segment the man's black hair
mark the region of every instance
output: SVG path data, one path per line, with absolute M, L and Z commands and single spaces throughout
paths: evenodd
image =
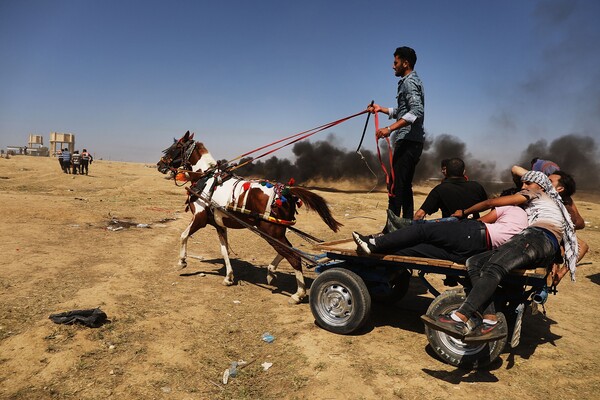
M 413 69 L 415 65 L 417 60 L 417 56 L 415 51 L 412 48 L 404 46 L 405 47 L 399 47 L 395 50 L 394 55 L 401 59 L 407 60 L 410 65 L 411 69 Z
M 459 158 L 452 158 L 447 160 L 446 168 L 446 172 L 448 177 L 460 177 L 464 176 L 465 168 L 465 164 L 463 160 Z
M 564 197 L 571 197 L 576 191 L 576 185 L 575 181 L 573 177 L 567 173 L 561 170 L 557 170 L 550 175 L 556 175 L 560 176 L 558 181 L 559 185 L 563 187 L 563 192 L 560 194 Z
M 512 195 L 517 193 L 521 190 L 520 188 L 512 187 L 511 188 L 505 189 L 500 193 L 499 197 Z

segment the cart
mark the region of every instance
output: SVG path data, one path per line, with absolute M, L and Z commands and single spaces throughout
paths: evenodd
M 349 334 L 357 331 L 366 323 L 370 315 L 372 302 L 395 302 L 404 297 L 409 288 L 411 277 L 415 274 L 435 297 L 426 312 L 430 317 L 455 311 L 465 298 L 464 286 L 468 283 L 467 269 L 464 265 L 445 260 L 381 254 L 364 255 L 356 253 L 356 245 L 351 238 L 317 244 L 316 248 L 326 254 L 325 262 L 321 261 L 315 269 L 318 274 L 311 286 L 309 301 L 311 310 L 317 324 L 324 329 L 339 334 Z M 425 332 L 432 349 L 441 360 L 452 365 L 465 368 L 479 368 L 488 365 L 498 357 L 509 342 L 514 349 L 519 343 L 523 316 L 526 308 L 544 303 L 550 290 L 547 286 L 547 272 L 545 268 L 514 270 L 499 286 L 493 298 L 499 320 L 509 326 L 509 336 L 499 340 L 481 344 L 467 344 L 442 332 L 425 327 Z M 445 274 L 444 285 L 451 288 L 441 293 L 426 279 L 428 274 Z

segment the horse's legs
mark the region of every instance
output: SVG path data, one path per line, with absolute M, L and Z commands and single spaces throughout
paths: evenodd
M 291 296 L 289 302 L 293 304 L 299 304 L 306 296 L 306 290 L 304 278 L 302 270 L 302 266 L 300 257 L 296 254 L 289 251 L 288 249 L 282 248 L 276 244 L 271 244 L 281 257 L 285 258 L 291 265 L 295 272 L 296 279 L 297 285 L 297 289 L 296 293 Z M 284 235 L 278 239 L 284 244 L 292 248 L 291 244 Z M 277 256 L 275 260 L 277 260 Z
M 267 270 L 267 284 L 271 285 L 272 283 L 276 278 L 275 272 L 279 264 L 283 259 L 284 258 L 281 254 L 277 253 L 277 254 L 271 263 L 268 265 Z
M 223 285 L 230 286 L 234 284 L 234 278 L 233 271 L 228 254 L 227 228 L 215 225 L 218 235 L 220 244 L 221 253 L 224 259 L 226 270 L 226 275 L 223 281 Z
M 193 220 L 188 226 L 182 233 L 180 237 L 180 246 L 178 266 L 181 270 L 187 267 L 187 263 L 186 259 L 187 255 L 187 242 L 190 235 L 190 231 L 193 224 Z
M 180 248 L 178 266 L 180 269 L 187 268 L 187 263 L 186 259 L 187 257 L 187 244 L 189 237 L 199 229 L 205 226 L 207 217 L 205 210 L 200 210 L 192 216 L 192 220 L 186 229 L 182 233 L 180 237 Z
M 289 302 L 293 304 L 299 304 L 306 296 L 306 289 L 305 284 L 300 257 L 294 254 L 293 256 L 287 257 L 288 263 L 289 261 L 294 269 L 297 285 L 297 289 L 296 293 L 292 295 Z

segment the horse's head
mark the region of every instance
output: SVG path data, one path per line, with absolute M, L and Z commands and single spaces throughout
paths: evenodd
M 174 139 L 174 143 L 168 148 L 163 151 L 163 155 L 157 164 L 158 171 L 164 174 L 168 172 L 183 166 L 185 169 L 184 160 L 188 150 L 194 143 L 194 139 L 193 141 L 194 134 L 188 131 L 178 140 Z

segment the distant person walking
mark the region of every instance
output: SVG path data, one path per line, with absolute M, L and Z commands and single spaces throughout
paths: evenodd
M 62 152 L 62 160 L 63 172 L 69 174 L 71 170 L 71 154 L 68 149 L 69 148 L 65 148 Z
M 75 150 L 72 156 L 73 172 L 73 174 L 77 174 L 81 173 L 80 169 L 81 163 L 81 155 L 80 155 L 78 150 Z
M 91 164 L 93 160 L 93 159 L 90 153 L 84 148 L 81 154 L 81 174 L 89 175 L 88 174 L 88 170 L 89 164 Z
M 59 162 L 60 167 L 63 172 L 64 172 L 63 162 L 62 155 L 62 151 L 60 148 L 57 152 L 56 150 L 56 155 Z
M 374 104 L 367 109 L 373 113 L 381 112 L 388 115 L 389 119 L 395 120 L 391 125 L 376 130 L 377 139 L 388 137 L 395 131 L 392 167 L 394 174 L 394 181 L 388 189 L 390 193 L 388 208 L 396 215 L 412 220 L 414 212 L 414 205 L 412 183 L 416 167 L 422 153 L 425 136 L 424 125 L 424 92 L 423 85 L 414 68 L 417 60 L 416 52 L 411 47 L 398 47 L 394 53 L 393 67 L 395 76 L 399 78 L 397 94 L 397 107 L 389 108 Z

